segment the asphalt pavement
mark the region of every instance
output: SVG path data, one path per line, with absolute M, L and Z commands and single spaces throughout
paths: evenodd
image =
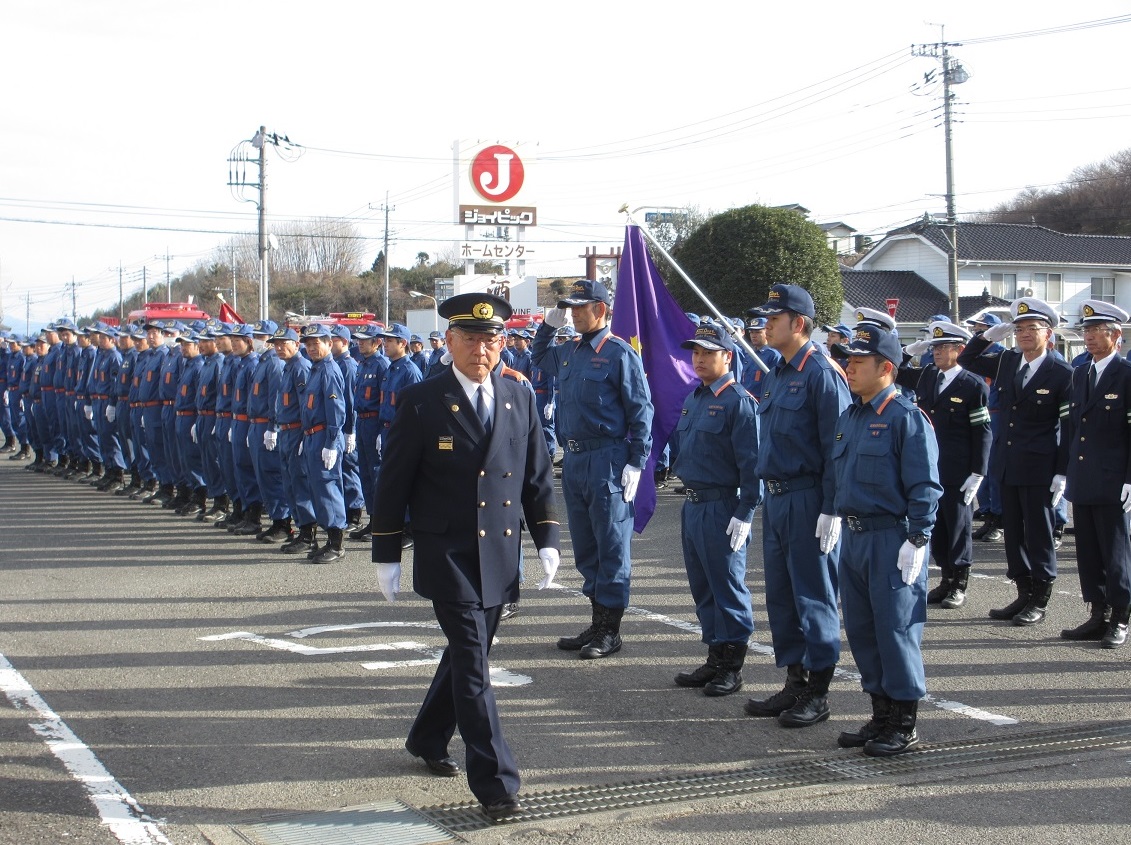
M 522 769 L 524 795 L 547 810 L 502 826 L 480 823 L 464 778 L 436 779 L 404 751 L 403 740 L 444 644 L 427 603 L 411 592 L 411 553 L 406 553 L 401 599 L 389 605 L 378 594 L 367 545 L 350 542 L 345 562 L 311 566 L 268 547 L 160 509 L 24 470 L 23 464 L 0 460 L 0 681 L 0 844 L 284 844 L 307 821 L 306 842 L 435 842 L 447 837 L 439 821 L 461 815 L 471 823 L 453 835 L 474 843 L 840 843 L 1119 841 L 1131 822 L 1131 650 L 1062 641 L 1057 633 L 1083 619 L 1072 536 L 1066 537 L 1054 599 L 1044 623 L 1025 629 L 988 619 L 988 610 L 1012 599 L 1002 544 L 978 544 L 967 606 L 957 611 L 930 610 L 924 645 L 930 698 L 920 706 L 921 763 L 877 771 L 857 752 L 836 748 L 836 734 L 865 720 L 870 712 L 847 648 L 830 692 L 831 720 L 794 731 L 742 715 L 746 698 L 768 696 L 783 683 L 768 646 L 758 530 L 752 539 L 748 580 L 754 595 L 756 628 L 742 693 L 719 699 L 673 686 L 672 676 L 703 661 L 680 552 L 678 494 L 665 489 L 650 527 L 634 541 L 633 609 L 623 621 L 624 650 L 613 658 L 586 662 L 553 646 L 589 623 L 566 535 L 559 590 L 524 590 L 518 616 L 503 623 L 492 658 L 504 728 Z M 1076 728 L 1110 732 L 1103 741 L 1062 741 L 1055 732 Z M 354 827 L 348 841 L 335 821 L 349 815 L 378 822 Z M 708 795 L 683 786 L 698 779 L 725 784 Z M 528 582 L 538 583 L 537 558 L 527 547 Z M 1024 752 L 995 750 L 1015 738 Z M 458 736 L 450 751 L 462 760 Z

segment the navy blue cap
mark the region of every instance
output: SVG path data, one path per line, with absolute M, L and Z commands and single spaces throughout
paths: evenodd
M 850 343 L 846 344 L 837 344 L 833 347 L 838 353 L 844 356 L 880 356 L 891 362 L 898 367 L 902 361 L 903 351 L 897 336 L 874 323 L 863 323 L 857 327 Z
M 765 317 L 751 317 L 746 322 L 746 330 L 765 330 L 767 323 L 767 321 Z
M 430 340 L 435 339 L 443 341 L 444 335 L 438 331 L 433 331 L 429 333 L 428 338 Z
M 422 336 L 418 334 L 412 334 L 410 337 L 410 342 L 418 342 L 423 344 L 424 340 Z
M 584 279 L 576 282 L 572 285 L 569 295 L 558 302 L 558 308 L 581 306 L 593 302 L 603 302 L 607 304 L 611 302 L 609 293 L 605 285 L 598 281 Z
M 278 341 L 291 341 L 298 342 L 299 338 L 298 334 L 294 329 L 287 326 L 280 326 L 274 333 L 271 338 L 271 342 Z
M 347 341 L 351 341 L 352 337 L 349 327 L 341 324 L 334 324 L 330 326 L 330 333 L 331 337 Z
M 379 339 L 382 335 L 382 328 L 371 322 L 364 325 L 358 326 L 352 330 L 353 338 L 359 340 L 370 340 Z
M 227 324 L 224 334 L 231 337 L 251 338 L 253 334 L 252 326 L 248 324 Z
M 76 324 L 68 318 L 65 317 L 58 320 L 54 323 L 54 329 L 57 331 L 68 330 L 74 332 L 78 331 Z
M 988 312 L 979 317 L 968 319 L 964 322 L 968 325 L 983 325 L 988 326 L 999 325 L 1002 321 L 994 314 Z
M 103 322 L 99 321 L 87 328 L 87 334 L 102 334 L 113 338 L 117 337 L 119 333 L 117 329 Z
M 821 328 L 827 333 L 838 333 L 846 338 L 850 339 L 854 333 L 845 324 L 836 324 L 834 325 L 825 325 Z
M 723 326 L 710 322 L 705 322 L 700 324 L 692 338 L 681 343 L 681 348 L 690 349 L 696 346 L 713 351 L 734 351 L 735 347 L 734 342 Z
M 703 319 L 699 315 L 692 312 L 685 312 L 686 318 L 697 326 Z
M 177 338 L 177 343 L 198 343 L 201 338 L 200 332 L 189 330 L 184 333 Z
M 381 332 L 381 336 L 387 338 L 393 338 L 402 340 L 408 343 L 412 334 L 405 325 L 398 323 L 394 323 Z
M 576 336 L 576 331 L 573 326 L 566 325 L 559 328 L 554 334 L 558 337 L 572 338 Z
M 268 319 L 255 322 L 252 326 L 252 330 L 255 335 L 273 336 L 279 327 L 276 322 Z
M 203 332 L 208 329 L 208 323 L 204 320 L 199 319 L 191 321 L 188 325 L 188 330 L 199 333 Z
M 760 306 L 750 309 L 746 312 L 748 316 L 771 316 L 789 311 L 814 319 L 815 315 L 815 308 L 813 300 L 808 291 L 796 285 L 786 284 L 778 284 L 771 287 L 768 296 L 767 302 Z
M 329 339 L 332 335 L 329 327 L 323 324 L 317 323 L 310 323 L 303 327 L 301 333 L 301 337 L 304 341 L 308 339 L 319 338 L 324 338 Z

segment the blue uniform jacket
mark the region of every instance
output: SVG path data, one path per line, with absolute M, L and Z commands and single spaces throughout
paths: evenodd
M 650 392 L 640 357 L 628 343 L 613 334 L 607 326 L 588 339 L 584 338 L 559 345 L 553 343 L 556 329 L 543 323 L 536 333 L 533 345 L 533 364 L 556 378 L 560 400 L 556 406 L 556 427 L 558 438 L 579 441 L 606 438 L 628 440 L 628 464 L 642 470 L 650 453 L 653 410 Z
M 354 408 L 357 414 L 374 414 L 380 410 L 381 384 L 385 373 L 389 366 L 389 359 L 374 352 L 372 355 L 362 357 L 358 363 L 354 391 Z
M 280 374 L 279 390 L 276 396 L 274 417 L 276 428 L 287 425 L 301 424 L 302 409 L 305 399 L 308 378 L 312 366 L 310 360 L 300 355 L 295 355 L 285 363 Z
M 344 382 L 340 368 L 328 354 L 323 360 L 311 364 L 302 404 L 301 421 L 304 432 L 323 425 L 326 429 L 325 448 L 341 450 L 344 443 L 341 436 L 345 422 L 345 411 Z
M 221 352 L 216 352 L 207 356 L 200 355 L 203 362 L 201 371 L 198 377 L 198 384 L 196 404 L 198 412 L 216 412 L 219 394 L 220 376 L 225 356 Z
M 280 387 L 284 362 L 279 359 L 273 348 L 269 348 L 260 355 L 256 366 L 252 373 L 247 408 L 248 419 L 257 420 L 266 419 L 269 425 L 275 426 L 276 397 Z
M 333 357 L 342 373 L 345 389 L 344 399 L 346 404 L 345 419 L 342 431 L 346 434 L 351 434 L 355 432 L 356 420 L 355 397 L 358 369 L 358 362 L 347 354 Z
M 399 393 L 405 388 L 423 380 L 419 369 L 411 361 L 407 355 L 396 360 L 389 362 L 389 367 L 384 376 L 381 386 L 381 404 L 379 420 L 383 432 L 388 430 L 396 414 Z
M 834 503 L 834 473 L 830 460 L 838 420 L 850 401 L 849 390 L 842 374 L 813 341 L 808 341 L 788 362 L 783 359 L 764 380 L 758 407 L 761 446 L 759 450 L 758 475 L 762 480 L 790 480 L 801 477 L 812 477 L 820 485 L 822 493 L 821 514 L 832 514 Z
M 889 385 L 865 404 L 857 397 L 837 421 L 832 457 L 836 480 L 835 513 L 841 516 L 873 517 L 882 515 L 908 519 L 908 534 L 931 534 L 942 490 L 937 471 L 939 453 L 934 436 L 930 432 L 930 422 L 921 410 Z

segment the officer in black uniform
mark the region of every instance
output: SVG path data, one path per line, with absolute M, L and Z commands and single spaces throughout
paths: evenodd
M 934 321 L 928 327 L 928 338 L 908 346 L 896 380 L 901 387 L 915 391 L 917 404 L 931 420 L 939 452 L 939 473 L 943 491 L 931 545 L 931 553 L 942 572 L 942 582 L 927 594 L 927 602 L 949 610 L 961 607 L 965 602 L 973 556 L 972 525 L 972 502 L 986 474 L 991 443 L 987 385 L 983 379 L 965 370 L 957 364 L 958 357 L 971 335 L 969 331 L 948 321 Z M 914 370 L 908 364 L 911 356 L 919 354 L 931 350 L 933 364 Z
M 1127 515 L 1131 508 L 1131 363 L 1120 354 L 1121 324 L 1129 320 L 1128 312 L 1111 303 L 1087 299 L 1082 306 L 1081 328 L 1089 356 L 1074 372 L 1070 408 L 1065 437 L 1069 444 L 1066 497 L 1073 503 L 1079 577 L 1084 600 L 1091 605 L 1090 617 L 1080 626 L 1060 632 L 1063 638 L 1073 640 L 1100 640 L 1103 648 L 1116 648 L 1126 643 L 1131 599 L 1131 537 Z
M 1009 577 L 1016 583 L 1018 598 L 1003 608 L 990 610 L 991 619 L 1011 619 L 1016 626 L 1036 625 L 1044 618 L 1056 575 L 1056 557 L 1053 532 L 1053 512 L 1066 487 L 1067 438 L 1061 436 L 1061 424 L 1068 417 L 1071 368 L 1047 353 L 1047 340 L 1061 317 L 1047 302 L 1026 296 L 1011 303 L 1012 321 L 994 326 L 971 340 L 958 359 L 960 366 L 993 380 L 999 391 L 1002 436 L 993 441 L 989 470 L 1002 481 L 1002 517 Z M 1017 348 L 994 354 L 987 351 L 989 344 L 1003 339 L 1011 332 L 1016 332 Z

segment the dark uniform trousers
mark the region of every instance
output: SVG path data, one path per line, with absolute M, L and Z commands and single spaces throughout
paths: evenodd
M 552 468 L 536 416 L 534 395 L 527 386 L 491 375 L 495 399 L 492 431 L 488 436 L 457 378 L 451 371 L 404 389 L 398 399 L 398 412 L 388 434 L 384 461 L 376 483 L 373 531 L 373 561 L 386 564 L 400 560 L 404 512 L 411 512 L 414 539 L 413 590 L 431 601 L 448 644 L 405 746 L 418 757 L 439 758 L 447 755 L 447 745 L 458 726 L 466 747 L 466 767 L 470 789 L 486 805 L 518 791 L 520 779 L 513 755 L 503 736 L 490 679 L 488 657 L 503 604 L 517 600 L 520 522 L 524 515 L 536 547 L 557 547 L 559 529 L 553 506 Z M 433 506 L 438 495 L 449 505 L 440 511 Z
M 994 379 L 999 395 L 1000 435 L 992 444 L 989 470 L 1001 480 L 1002 524 L 1006 537 L 1007 576 L 1011 579 L 1030 577 L 1039 582 L 1053 582 L 1057 573 L 1053 531 L 1054 518 L 1049 487 L 1055 474 L 1065 474 L 1067 463 L 1067 438 L 1059 436 L 1062 419 L 1068 417 L 1071 368 L 1048 355 L 1022 388 L 1017 385 L 1017 374 L 1025 359 L 1017 349 L 982 355 L 989 344 L 981 335 L 970 341 L 959 357 L 959 364 L 977 374 Z
M 1070 413 L 1066 429 L 1069 451 L 1066 497 L 1073 503 L 1079 577 L 1085 602 L 1123 608 L 1131 606 L 1131 534 L 1128 514 L 1123 511 L 1121 497 L 1123 484 L 1131 484 L 1131 364 L 1116 351 L 1114 359 L 1107 363 L 1094 388 L 1089 392 L 1087 385 L 1090 362 L 1074 370 Z

